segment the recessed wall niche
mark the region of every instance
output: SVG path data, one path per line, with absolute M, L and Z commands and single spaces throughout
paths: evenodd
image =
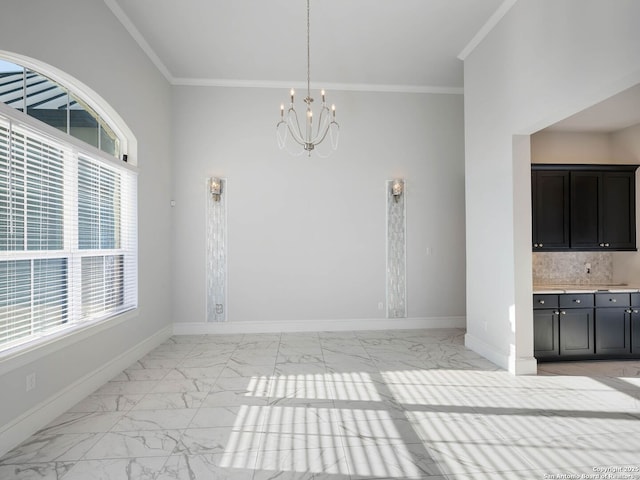
M 207 286 L 207 322 L 223 322 L 227 320 L 226 306 L 227 284 L 227 218 L 226 205 L 228 192 L 227 191 L 227 179 L 212 177 L 207 179 L 206 238 L 207 251 L 206 264 Z
M 387 273 L 386 277 L 387 283 L 386 293 L 387 299 L 387 318 L 403 318 L 407 316 L 406 297 L 406 216 L 405 212 L 406 196 L 405 184 L 403 180 L 395 179 L 386 182 L 387 218 Z

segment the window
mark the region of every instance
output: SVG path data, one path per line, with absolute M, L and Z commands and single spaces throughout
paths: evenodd
M 105 121 L 75 95 L 36 73 L 22 69 L 23 85 L 27 85 L 24 75 L 28 75 L 38 92 L 16 86 L 11 75 L 3 75 L 0 60 L 0 98 L 6 103 L 10 84 L 21 108 L 0 106 L 0 350 L 5 350 L 43 335 L 122 313 L 137 306 L 137 178 L 133 168 L 116 159 L 120 141 Z M 54 96 L 66 99 L 58 109 L 41 108 L 45 99 L 52 103 Z M 34 121 L 16 110 L 24 111 L 40 121 Z M 87 145 L 72 140 L 67 134 L 82 139 Z
M 45 76 L 25 67 L 0 59 L 0 101 L 11 107 L 39 120 L 89 144 L 108 154 L 118 158 L 121 153 L 121 140 L 112 127 L 91 107 L 77 95 Z

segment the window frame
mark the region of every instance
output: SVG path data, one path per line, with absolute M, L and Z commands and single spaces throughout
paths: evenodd
M 120 140 L 120 154 L 127 157 L 126 163 L 134 167 L 138 164 L 137 160 L 138 146 L 136 137 L 121 116 L 94 90 L 65 72 L 57 68 L 30 57 L 3 50 L 0 50 L 0 59 L 28 69 L 51 80 L 56 83 L 96 112 L 99 116 Z M 69 141 L 80 148 L 89 148 L 91 152 L 100 150 L 74 137 L 69 136 Z M 54 130 L 54 134 L 60 131 L 43 122 L 37 121 L 37 125 L 45 125 Z M 21 112 L 0 102 L 2 106 L 9 108 L 13 111 Z M 106 156 L 114 160 L 115 157 Z
M 77 165 L 81 157 L 85 157 L 118 171 L 122 170 L 134 176 L 133 197 L 135 204 L 127 207 L 133 210 L 135 243 L 134 252 L 135 263 L 133 276 L 135 301 L 132 307 L 99 318 L 84 320 L 78 317 L 70 324 L 44 332 L 18 343 L 11 342 L 0 346 L 0 374 L 9 360 L 19 356 L 33 357 L 35 352 L 40 352 L 37 356 L 44 355 L 46 351 L 53 351 L 86 337 L 91 332 L 99 331 L 136 316 L 138 311 L 138 280 L 137 209 L 137 178 L 138 170 L 135 165 L 135 154 L 124 162 L 95 147 L 8 105 L 0 102 L 0 115 L 19 128 L 64 146 L 75 160 L 76 170 L 73 174 L 77 183 Z M 65 82 L 63 74 L 50 74 L 51 70 L 16 57 L 7 55 L 0 51 L 0 58 L 37 72 L 57 82 L 75 96 L 81 98 L 93 109 L 102 115 L 102 119 L 108 122 L 108 115 L 101 113 L 111 108 L 100 108 L 96 105 L 107 104 L 98 97 L 98 103 L 87 102 L 83 93 L 87 88 L 77 89 Z M 23 259 L 32 261 L 39 258 L 65 258 L 70 262 L 74 261 L 68 243 L 68 234 L 64 233 L 63 250 L 27 250 L 0 252 L 0 260 L 7 261 Z M 81 249 L 79 243 L 73 247 L 78 263 L 83 256 L 100 255 L 105 256 L 119 254 L 123 248 L 93 250 Z M 113 122 L 107 124 L 117 133 L 121 141 L 120 153 L 130 152 L 131 144 L 135 145 L 135 137 L 123 134 L 128 128 L 118 129 Z M 69 203 L 76 213 L 78 202 L 77 191 L 68 196 L 65 182 L 65 211 Z M 69 302 L 74 292 L 70 279 L 66 289 Z M 76 216 L 75 222 L 76 236 L 78 220 Z M 69 312 L 70 317 L 76 314 Z M 65 176 L 69 173 L 65 168 Z M 128 280 L 124 278 L 125 286 Z

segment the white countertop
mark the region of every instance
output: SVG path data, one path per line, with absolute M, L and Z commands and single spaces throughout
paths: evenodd
M 630 285 L 613 284 L 609 285 L 533 285 L 533 294 L 551 294 L 574 293 L 594 293 L 599 292 L 622 293 L 635 293 L 640 291 L 640 286 Z

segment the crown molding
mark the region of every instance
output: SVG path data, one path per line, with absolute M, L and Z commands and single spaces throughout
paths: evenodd
M 298 81 L 298 82 L 257 80 L 227 79 L 201 78 L 179 78 L 173 76 L 170 71 L 119 5 L 117 0 L 103 0 L 107 6 L 169 83 L 176 86 L 197 86 L 243 88 L 306 89 L 306 83 Z M 464 87 L 453 87 L 422 85 L 381 84 L 351 83 L 325 83 L 321 86 L 327 90 L 393 93 L 418 93 L 463 95 Z M 505 0 L 505 3 L 512 2 L 517 0 Z M 313 82 L 317 85 L 321 82 Z
M 449 87 L 421 85 L 366 84 L 346 83 L 330 83 L 314 82 L 315 84 L 320 85 L 327 91 L 349 91 L 372 92 L 448 94 L 463 94 L 463 87 Z M 224 79 L 196 78 L 173 78 L 171 84 L 177 86 L 196 86 L 242 88 L 303 89 L 307 89 L 307 83 L 299 81 L 274 81 L 252 80 Z
M 173 83 L 174 78 L 169 70 L 145 39 L 143 36 L 119 5 L 116 0 L 104 0 L 104 2 L 144 52 L 169 83 Z
M 468 56 L 484 39 L 515 4 L 518 0 L 504 0 L 503 2 L 471 40 L 458 55 L 457 58 L 464 61 Z

